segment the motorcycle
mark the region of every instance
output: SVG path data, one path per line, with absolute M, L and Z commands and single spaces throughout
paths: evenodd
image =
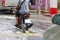
M 25 31 L 29 31 L 28 30 L 33 24 L 31 20 L 29 18 L 30 14 L 20 14 L 19 18 L 18 16 L 18 21 L 20 29 L 22 29 L 24 34 L 25 33 L 27 32 Z

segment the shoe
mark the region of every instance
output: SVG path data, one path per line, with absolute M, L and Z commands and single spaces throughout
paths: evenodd
M 17 23 L 15 26 L 20 29 L 21 29 L 21 28 Z
M 18 27 L 18 24 L 15 24 L 16 27 Z

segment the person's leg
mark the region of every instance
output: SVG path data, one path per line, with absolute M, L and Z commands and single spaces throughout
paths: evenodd
M 21 29 L 21 27 L 19 25 L 21 24 L 21 20 L 19 20 L 20 15 L 21 17 L 20 13 L 17 13 L 15 14 L 16 22 L 15 26 Z
M 16 18 L 16 24 L 18 24 L 18 16 L 14 17 Z
M 16 22 L 15 26 L 17 27 L 18 25 L 18 21 L 19 13 L 18 12 L 15 14 Z

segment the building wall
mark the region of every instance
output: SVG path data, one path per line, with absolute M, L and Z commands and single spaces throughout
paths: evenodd
M 36 9 L 36 8 L 37 2 L 36 4 L 37 0 L 30 0 L 32 9 Z
M 44 9 L 42 10 L 48 10 L 49 8 L 49 0 L 35 0 L 33 1 L 37 4 L 33 5 L 31 5 L 32 8 L 37 9 L 38 7 L 39 6 L 40 6 L 40 10 Z
M 60 0 L 58 0 L 58 10 L 60 10 Z

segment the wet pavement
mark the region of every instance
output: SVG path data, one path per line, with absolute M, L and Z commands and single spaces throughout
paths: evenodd
M 32 19 L 33 25 L 29 30 L 34 31 L 32 32 L 37 32 L 33 34 L 29 33 L 25 33 L 25 34 L 16 29 L 15 25 L 14 27 L 15 23 L 15 19 L 14 16 L 8 17 L 10 16 L 0 16 L 0 40 L 43 40 L 42 32 L 48 28 L 48 27 L 52 26 L 52 23 L 47 21 L 42 20 L 44 21 L 40 20 L 38 20 Z

